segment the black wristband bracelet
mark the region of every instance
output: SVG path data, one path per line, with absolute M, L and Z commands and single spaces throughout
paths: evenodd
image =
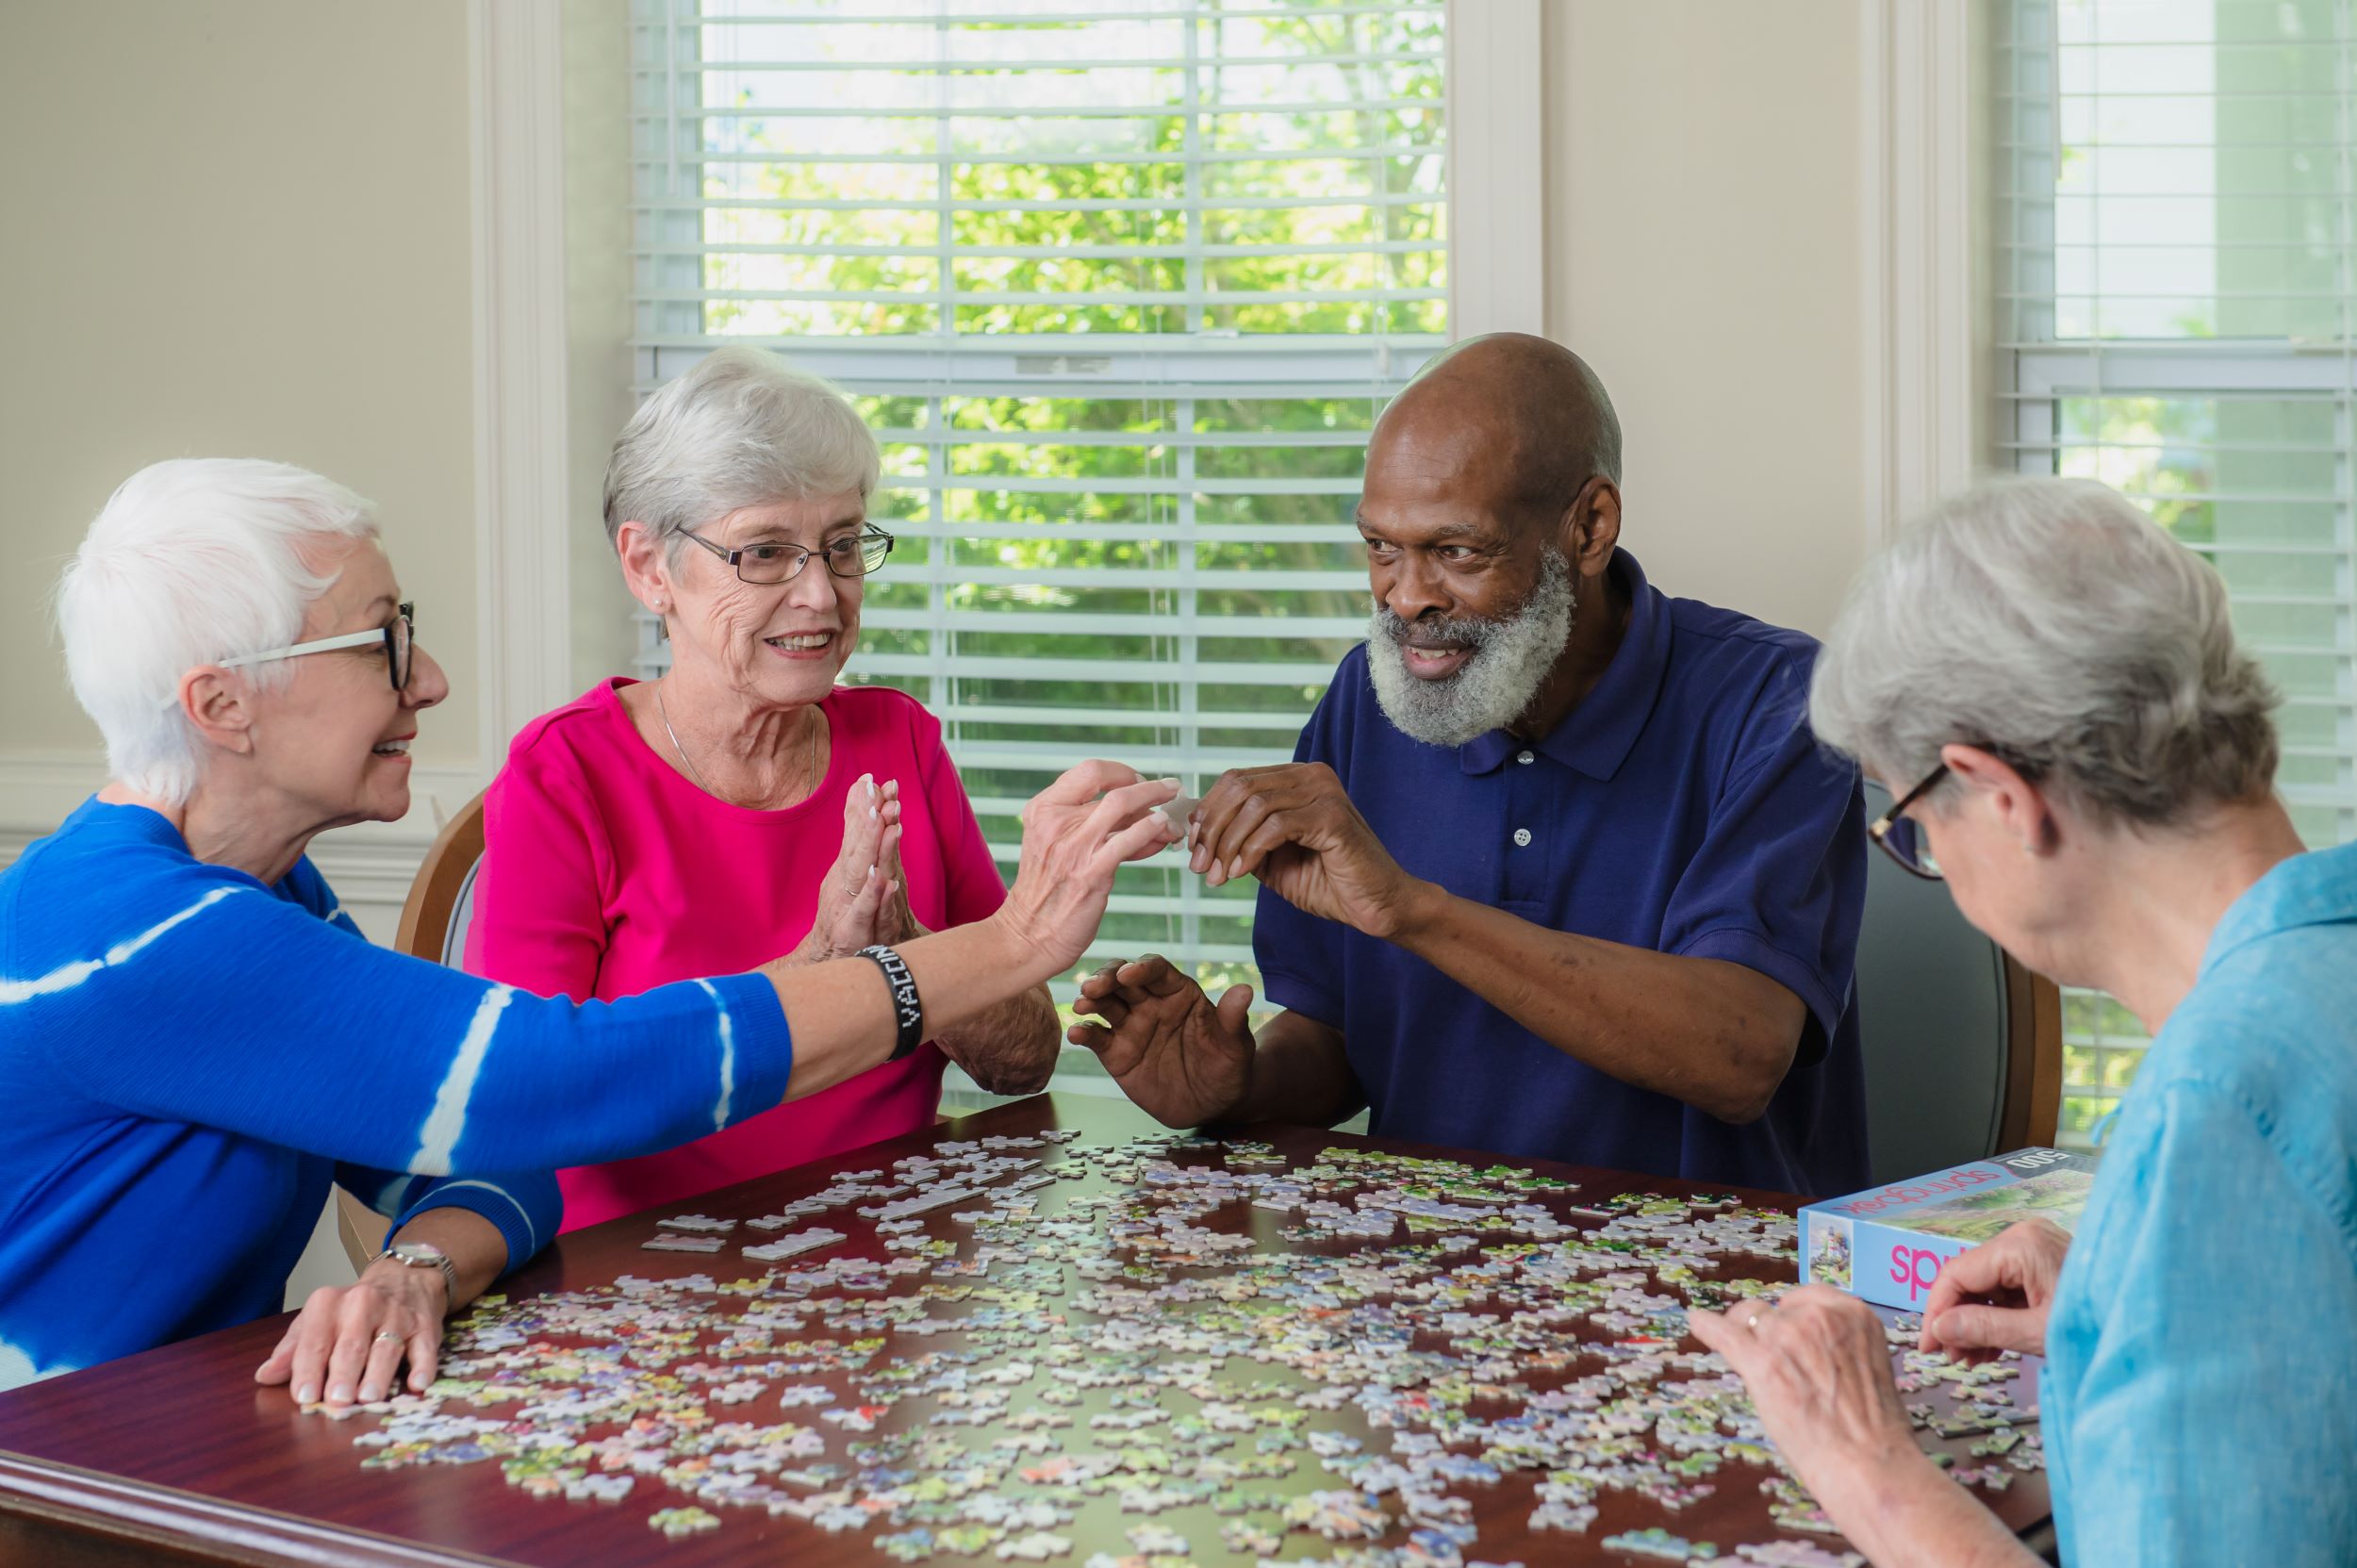
M 859 955 L 873 960 L 882 972 L 890 988 L 898 1027 L 898 1039 L 889 1060 L 898 1061 L 912 1054 L 922 1042 L 922 1010 L 915 985 L 907 966 L 898 953 L 889 946 L 876 945 L 860 949 Z

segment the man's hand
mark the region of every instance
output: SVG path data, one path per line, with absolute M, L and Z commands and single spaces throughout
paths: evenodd
M 1214 886 L 1249 873 L 1298 908 L 1381 938 L 1393 938 L 1414 894 L 1425 886 L 1397 864 L 1347 797 L 1336 774 L 1323 763 L 1311 763 L 1234 770 L 1222 775 L 1191 817 L 1192 868 Z
M 1927 1351 L 1946 1351 L 1959 1360 L 1978 1365 L 2009 1349 L 2032 1355 L 2044 1353 L 2048 1315 L 2071 1238 L 2051 1220 L 2034 1218 L 2015 1223 L 1991 1241 L 1956 1256 L 1941 1268 L 1924 1306 L 1920 1347 Z
M 1250 985 L 1231 986 L 1214 1006 L 1196 982 L 1159 956 L 1149 955 L 1130 963 L 1106 966 L 1084 981 L 1073 1011 L 1103 1018 L 1104 1026 L 1074 1025 L 1066 1038 L 1093 1051 L 1130 1099 L 1168 1127 L 1193 1127 L 1228 1115 L 1245 1099 L 1251 1085 L 1255 1046 L 1246 1019 L 1253 994 Z

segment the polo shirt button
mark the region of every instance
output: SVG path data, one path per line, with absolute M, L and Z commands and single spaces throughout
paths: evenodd
M 1524 750 L 1517 753 L 1515 760 L 1518 764 L 1528 765 L 1534 762 L 1535 758 L 1534 752 L 1528 750 Z
M 1514 830 L 1513 840 L 1517 847 L 1527 847 L 1532 841 L 1533 836 L 1529 829 L 1524 828 Z

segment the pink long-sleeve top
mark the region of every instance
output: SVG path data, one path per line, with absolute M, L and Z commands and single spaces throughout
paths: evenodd
M 486 798 L 486 843 L 465 956 L 470 971 L 538 994 L 613 1000 L 682 980 L 743 972 L 791 950 L 814 926 L 822 878 L 836 859 L 848 790 L 864 774 L 900 782 L 902 867 L 913 916 L 931 931 L 987 916 L 1005 900 L 1005 886 L 942 741 L 940 722 L 913 698 L 886 687 L 836 687 L 821 703 L 832 748 L 826 775 L 810 799 L 785 810 L 747 809 L 713 798 L 676 771 L 639 736 L 617 692 L 631 682 L 615 678 L 524 728 Z M 910 1056 L 665 1152 L 559 1171 L 568 1230 L 915 1131 L 932 1120 L 946 1060 L 931 1043 Z

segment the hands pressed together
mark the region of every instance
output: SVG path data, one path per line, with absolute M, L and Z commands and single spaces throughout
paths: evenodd
M 817 912 L 812 929 L 787 958 L 790 963 L 810 964 L 850 956 L 870 945 L 893 945 L 922 933 L 911 915 L 899 856 L 902 830 L 898 781 L 879 782 L 865 774 L 847 793 L 839 854 L 822 882 Z

